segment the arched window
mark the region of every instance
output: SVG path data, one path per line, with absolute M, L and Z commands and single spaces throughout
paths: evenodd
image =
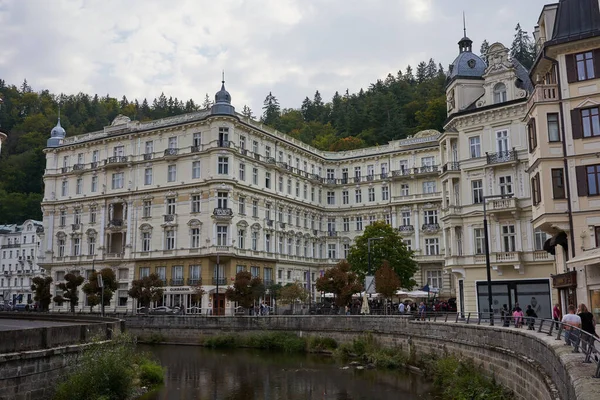
M 495 85 L 494 90 L 494 103 L 496 104 L 500 103 L 508 101 L 507 100 L 507 98 L 506 87 L 504 83 L 499 83 Z

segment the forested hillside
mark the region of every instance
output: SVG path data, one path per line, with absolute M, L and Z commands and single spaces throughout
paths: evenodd
M 61 123 L 70 136 L 103 129 L 119 114 L 143 121 L 195 111 L 212 105 L 207 94 L 200 104 L 192 100 L 183 101 L 163 94 L 150 102 L 146 99 L 129 101 L 125 96 L 121 100 L 108 96 L 90 95 L 81 93 L 74 95 L 58 95 L 43 89 L 39 91 L 32 89 L 25 80 L 20 86 L 9 85 L 0 79 L 0 128 L 9 135 L 0 155 L 0 223 L 17 223 L 29 218 L 41 219 L 40 203 L 42 199 L 43 174 L 45 165 L 43 150 L 52 128 L 56 123 L 60 103 Z M 403 137 L 423 129 L 440 129 L 445 116 L 443 87 L 445 78 L 443 71 L 431 60 L 419 64 L 414 74 L 410 66 L 403 72 L 399 71 L 396 76 L 390 75 L 384 80 L 379 80 L 367 89 L 354 94 L 345 91 L 343 95 L 336 93 L 330 102 L 325 102 L 317 91 L 312 99 L 306 98 L 298 109 L 280 109 L 276 97 L 271 94 L 267 96 L 262 116 L 256 117 L 247 106 L 242 107 L 242 112 L 321 149 L 338 151 L 376 144 Z
M 403 138 L 424 129 L 441 129 L 446 116 L 444 88 L 446 77 L 442 66 L 431 60 L 419 63 L 415 70 L 410 66 L 375 82 L 357 93 L 336 92 L 330 101 L 323 100 L 318 90 L 311 98 L 306 97 L 298 108 L 281 109 L 275 93 L 269 93 L 265 99 L 263 109 L 257 116 L 249 107 L 237 105 L 242 114 L 260 119 L 266 124 L 323 150 L 339 151 L 386 143 L 391 140 Z M 172 116 L 205 108 L 211 106 L 211 96 L 207 95 L 198 103 L 193 100 L 183 101 L 163 94 L 150 102 L 146 99 L 129 101 L 125 96 L 119 100 L 108 96 L 82 94 L 70 95 L 54 94 L 41 88 L 32 89 L 25 80 L 20 86 L 8 85 L 0 78 L 0 129 L 9 135 L 0 155 L 0 224 L 21 222 L 28 218 L 41 219 L 42 180 L 45 164 L 43 150 L 52 128 L 56 123 L 60 103 L 61 123 L 69 136 L 100 130 L 120 114 L 142 121 Z M 510 53 L 529 69 L 535 57 L 535 50 L 529 36 L 518 24 Z M 480 50 L 484 59 L 489 43 L 484 40 Z M 232 91 L 235 106 L 235 87 Z

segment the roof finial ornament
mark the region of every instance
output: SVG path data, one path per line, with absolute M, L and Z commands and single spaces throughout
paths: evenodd
M 224 78 L 224 68 L 222 71 L 222 83 L 223 85 L 225 81 Z
M 463 10 L 463 33 L 464 33 L 463 37 L 467 37 L 466 30 L 466 24 L 465 13 Z

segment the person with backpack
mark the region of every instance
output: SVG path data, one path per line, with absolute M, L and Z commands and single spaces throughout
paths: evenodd
M 528 318 L 527 317 L 527 322 L 528 330 L 534 330 L 534 326 L 535 320 L 534 318 L 537 318 L 537 315 L 531 305 L 528 305 L 525 313 Z

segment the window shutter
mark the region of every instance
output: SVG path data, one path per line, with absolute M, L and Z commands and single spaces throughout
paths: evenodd
M 595 49 L 593 52 L 594 72 L 595 79 L 596 78 L 600 78 L 600 49 Z
M 565 56 L 566 63 L 567 79 L 568 83 L 578 82 L 577 70 L 575 60 L 575 55 L 573 54 L 569 54 Z
M 586 167 L 584 166 L 577 166 L 576 169 L 576 177 L 577 181 L 578 195 L 581 197 L 588 196 L 587 176 L 586 171 Z
M 572 135 L 573 139 L 581 139 L 583 136 L 583 132 L 581 116 L 581 110 L 579 109 L 574 109 L 572 110 L 571 111 L 571 115 Z

